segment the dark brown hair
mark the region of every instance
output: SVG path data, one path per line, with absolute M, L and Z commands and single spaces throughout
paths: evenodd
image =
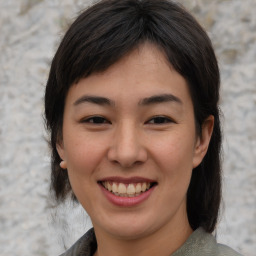
M 200 136 L 201 126 L 206 118 L 210 115 L 214 116 L 215 122 L 213 132 L 208 151 L 201 164 L 194 169 L 187 195 L 187 211 L 190 224 L 193 229 L 201 226 L 211 233 L 214 229 L 217 221 L 221 196 L 221 167 L 220 163 L 221 135 L 218 104 L 220 79 L 218 65 L 210 40 L 205 32 L 198 23 L 183 7 L 168 0 L 103 0 L 87 9 L 75 20 L 66 33 L 53 59 L 46 87 L 45 98 L 45 115 L 46 125 L 50 135 L 50 142 L 52 157 L 51 187 L 55 194 L 57 201 L 62 202 L 70 193 L 75 198 L 70 185 L 67 170 L 63 170 L 58 166 L 61 160 L 56 149 L 56 143 L 61 140 L 63 116 L 65 100 L 68 91 L 71 86 L 82 78 L 86 77 L 95 72 L 103 71 L 144 42 L 151 42 L 162 50 L 173 68 L 186 79 L 192 98 L 198 135 Z

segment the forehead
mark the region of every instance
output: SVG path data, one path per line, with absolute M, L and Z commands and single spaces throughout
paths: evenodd
M 190 98 L 186 81 L 178 72 L 176 72 L 167 59 L 163 52 L 158 49 L 155 45 L 149 43 L 145 43 L 128 54 L 103 72 L 94 73 L 71 86 L 68 96 L 69 99 L 71 94 L 73 101 L 82 94 L 106 96 L 115 100 L 126 100 L 127 98 L 140 100 L 141 98 L 150 97 L 153 95 L 170 93 L 180 98 Z
M 173 71 L 174 69 L 167 59 L 166 55 L 165 55 L 164 51 L 160 50 L 159 47 L 154 44 L 147 42 L 144 43 L 139 45 L 134 49 L 130 52 L 129 52 L 122 58 L 118 61 L 112 65 L 106 70 L 103 72 L 99 72 L 95 74 L 100 75 L 109 76 L 113 75 L 115 76 L 121 72 L 125 76 L 128 70 L 133 72 L 135 77 L 136 74 L 142 77 L 146 71 L 148 76 L 152 75 L 156 72 L 161 73 L 160 70 L 165 71 Z M 130 69 L 133 68 L 134 70 Z

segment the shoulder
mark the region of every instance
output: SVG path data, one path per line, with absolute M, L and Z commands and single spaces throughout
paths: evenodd
M 231 248 L 225 245 L 221 244 L 217 244 L 219 252 L 219 256 L 242 256 L 242 255 L 235 251 Z
M 194 231 L 184 244 L 175 252 L 170 256 L 241 256 L 240 254 L 236 252 L 232 249 L 227 246 L 220 244 L 218 244 L 215 238 L 212 234 L 208 233 L 202 228 L 198 228 L 198 229 Z
M 97 246 L 97 244 L 95 234 L 93 229 L 91 229 L 86 233 L 71 247 L 64 253 L 59 256 L 92 256 L 96 250 Z

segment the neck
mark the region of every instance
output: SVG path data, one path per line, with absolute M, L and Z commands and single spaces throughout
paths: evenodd
M 126 256 L 130 255 L 143 256 L 153 256 L 158 255 L 165 256 L 169 256 L 185 243 L 187 239 L 191 234 L 193 232 L 187 220 L 187 223 L 184 223 L 178 227 L 170 229 L 169 225 L 162 227 L 162 229 L 155 232 L 147 236 L 143 236 L 142 238 L 131 239 L 127 239 L 117 238 L 110 234 L 109 233 L 100 231 L 95 227 L 95 233 L 97 238 L 98 248 L 94 256 Z

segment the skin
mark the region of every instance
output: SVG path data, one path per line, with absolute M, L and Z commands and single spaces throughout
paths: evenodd
M 199 138 L 196 133 L 193 105 L 185 79 L 174 70 L 160 50 L 153 45 L 145 43 L 103 72 L 90 75 L 72 86 L 67 95 L 64 112 L 63 131 L 63 139 L 57 145 L 58 153 L 63 160 L 62 167 L 67 168 L 72 188 L 79 201 L 90 216 L 95 230 L 98 244 L 96 255 L 100 256 L 117 255 L 169 255 L 180 247 L 192 232 L 187 216 L 186 205 L 186 194 L 190 181 L 193 168 L 200 164 L 207 150 L 211 136 L 214 122 L 213 117 L 209 116 L 205 121 L 202 127 L 202 134 Z M 136 176 L 153 180 L 157 183 L 154 190 L 146 200 L 136 206 L 122 207 L 114 205 L 107 199 L 97 181 L 113 176 L 128 178 Z M 109 102 L 97 101 L 88 100 L 88 96 L 107 98 Z M 161 95 L 159 102 L 147 100 Z M 164 101 L 162 95 L 169 95 L 169 99 Z

